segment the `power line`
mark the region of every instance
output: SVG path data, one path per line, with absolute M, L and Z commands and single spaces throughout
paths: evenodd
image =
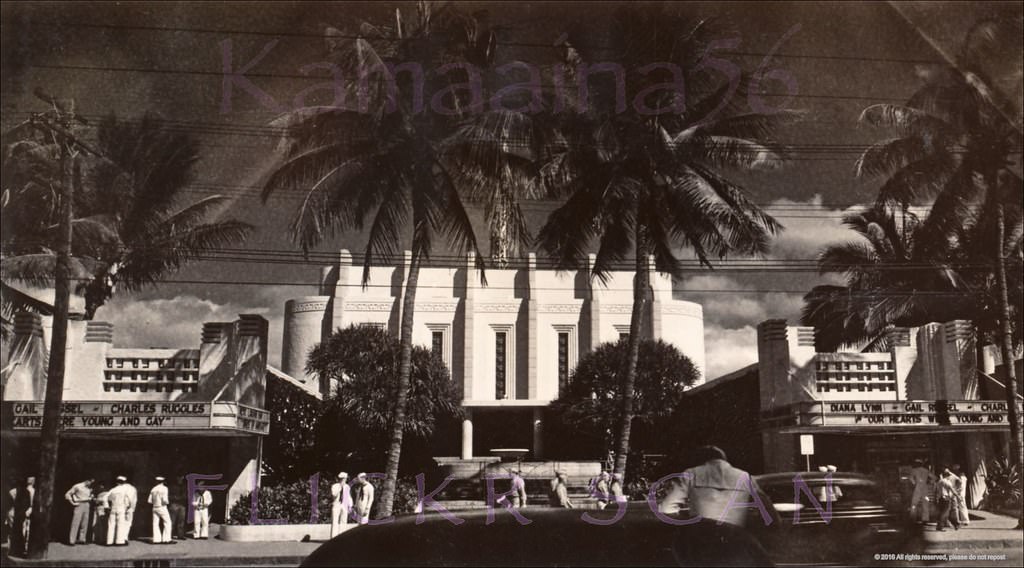
M 155 32 L 180 32 L 200 34 L 224 34 L 269 37 L 309 38 L 324 41 L 328 36 L 324 33 L 284 31 L 273 31 L 214 28 L 134 25 L 78 22 L 54 22 L 32 21 L 29 26 L 60 28 L 110 29 Z M 746 51 L 742 50 L 721 50 L 718 54 L 758 57 L 772 56 L 780 58 L 881 63 L 892 63 L 913 65 L 920 64 L 946 64 L 943 60 L 907 58 L 856 56 L 849 55 Z M 504 41 L 495 41 L 496 45 L 516 47 L 557 49 L 561 47 L 553 43 Z M 328 37 L 335 39 L 361 39 L 373 42 L 384 42 L 397 43 L 405 40 L 398 38 L 379 37 L 375 38 L 352 34 L 336 33 Z M 589 49 L 595 49 L 611 51 L 612 47 L 594 44 L 579 47 Z M 14 22 L 3 22 L 2 25 L 14 26 Z
M 120 67 L 93 65 L 49 64 L 34 63 L 26 65 L 31 68 L 79 71 L 110 72 L 190 75 L 223 77 L 225 73 L 221 71 L 190 69 L 156 68 L 148 67 Z M 756 95 L 762 97 L 776 97 L 806 99 L 878 101 L 904 101 L 906 96 L 861 96 L 794 93 L 767 93 L 763 92 Z M 333 77 L 318 75 L 304 75 L 298 74 L 245 72 L 244 76 L 252 78 L 269 78 L 294 79 L 312 81 L 333 80 Z M 564 87 L 569 90 L 573 87 Z
M 236 280 L 180 279 L 156 279 L 152 283 L 173 284 L 249 286 L 281 286 L 320 287 L 321 282 L 271 281 Z M 853 298 L 916 297 L 953 298 L 987 295 L 984 291 L 958 291 L 919 290 L 903 292 L 892 291 L 882 292 L 850 292 L 847 296 Z M 681 294 L 807 294 L 810 290 L 772 289 L 680 288 L 673 290 Z M 334 287 L 367 289 L 374 288 L 382 288 L 395 289 L 393 284 L 332 283 Z M 436 289 L 451 292 L 452 284 L 443 285 L 417 284 L 417 290 Z M 475 284 L 477 288 L 486 290 L 507 291 L 519 290 L 514 286 L 486 286 Z M 603 287 L 597 284 L 599 292 L 631 292 L 632 288 Z M 566 287 L 542 287 L 530 288 L 535 291 L 566 291 Z M 431 297 L 421 297 L 421 301 L 428 302 Z M 74 280 L 85 282 L 89 279 L 73 278 Z M 391 297 L 383 297 L 378 300 L 386 300 Z M 369 301 L 375 298 L 369 297 L 364 299 Z

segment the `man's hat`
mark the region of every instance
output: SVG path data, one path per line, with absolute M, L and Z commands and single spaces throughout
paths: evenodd
M 157 482 L 161 482 L 165 481 L 165 478 L 162 476 L 156 476 L 155 479 Z
M 121 482 L 126 482 L 127 480 L 128 479 L 124 476 L 117 476 L 116 479 L 116 481 Z
M 366 473 L 365 473 L 362 472 L 357 475 L 357 479 L 364 479 L 367 477 Z
M 345 472 L 341 472 L 336 476 L 340 479 L 346 479 L 348 478 L 348 474 Z

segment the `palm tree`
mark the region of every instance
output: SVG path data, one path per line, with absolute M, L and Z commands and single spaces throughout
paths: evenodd
M 822 351 L 833 351 L 846 344 L 872 349 L 885 345 L 885 332 L 893 326 L 914 327 L 934 321 L 973 319 L 980 337 L 997 332 L 999 322 L 991 255 L 993 227 L 984 221 L 988 211 L 966 218 L 955 239 L 942 241 L 945 245 L 937 249 L 930 240 L 932 227 L 907 210 L 896 211 L 882 202 L 864 211 L 844 217 L 844 224 L 861 236 L 857 241 L 828 246 L 819 257 L 819 273 L 845 276 L 846 285 L 819 285 L 805 296 L 802 323 L 816 328 L 816 347 Z M 1014 302 L 1015 311 L 1020 309 L 1020 298 L 1018 294 Z M 1013 248 L 1019 251 L 1021 242 L 1019 233 Z
M 447 138 L 456 135 L 462 118 L 477 110 L 469 99 L 456 93 L 449 101 L 449 112 L 430 112 L 417 106 L 417 86 L 431 94 L 451 88 L 452 74 L 433 73 L 441 63 L 458 62 L 485 65 L 493 55 L 493 35 L 487 27 L 449 6 L 436 9 L 427 3 L 419 3 L 415 21 L 405 22 L 399 9 L 392 29 L 383 29 L 363 22 L 354 41 L 344 41 L 345 34 L 329 28 L 327 42 L 342 69 L 361 79 L 346 85 L 350 101 L 357 101 L 360 108 L 322 107 L 303 109 L 284 116 L 275 124 L 287 128 L 286 155 L 264 184 L 263 199 L 280 190 L 303 191 L 304 196 L 291 225 L 293 238 L 306 251 L 337 231 L 361 230 L 369 220 L 368 239 L 364 254 L 363 284 L 368 282 L 371 265 L 377 261 L 391 262 L 404 245 L 411 242 L 412 256 L 406 273 L 401 312 L 399 366 L 383 488 L 378 502 L 377 517 L 390 517 L 394 500 L 410 384 L 413 318 L 420 265 L 428 259 L 435 239 L 441 235 L 454 253 L 475 252 L 479 270 L 486 265 L 444 154 Z M 427 71 L 422 86 L 387 66 L 412 63 Z
M 782 147 L 771 139 L 776 127 L 795 118 L 795 113 L 759 114 L 739 111 L 731 99 L 737 84 L 707 84 L 706 74 L 689 74 L 703 52 L 703 25 L 687 29 L 683 21 L 664 11 L 629 9 L 615 14 L 607 42 L 611 49 L 590 50 L 577 34 L 569 33 L 567 56 L 570 63 L 599 60 L 620 62 L 625 74 L 626 93 L 638 93 L 672 79 L 661 72 L 638 73 L 653 62 L 671 62 L 686 72 L 687 97 L 701 91 L 701 78 L 705 78 L 704 96 L 684 109 L 677 106 L 672 93 L 662 92 L 651 106 L 665 111 L 652 116 L 633 109 L 616 108 L 614 85 L 597 84 L 581 113 L 560 116 L 566 143 L 545 168 L 545 181 L 569 195 L 564 204 L 552 213 L 538 235 L 542 247 L 554 256 L 559 269 L 579 267 L 593 241 L 598 245 L 593 276 L 603 281 L 618 264 L 631 259 L 634 264 L 633 301 L 626 364 L 622 370 L 621 409 L 616 444 L 615 473 L 625 473 L 632 420 L 638 352 L 649 302 L 650 256 L 655 270 L 678 277 L 682 273 L 677 248 L 690 248 L 703 266 L 712 267 L 712 260 L 734 253 L 757 254 L 767 251 L 770 237 L 782 227 L 747 198 L 744 189 L 723 175 L 722 169 L 749 170 L 780 167 L 784 159 Z
M 91 319 L 117 288 L 129 292 L 156 284 L 169 273 L 219 247 L 243 241 L 252 226 L 234 219 L 209 222 L 229 201 L 228 197 L 213 195 L 181 206 L 182 197 L 194 175 L 194 168 L 199 159 L 199 143 L 192 135 L 171 131 L 161 119 L 148 115 L 137 121 L 123 121 L 110 114 L 98 125 L 96 151 L 103 157 L 92 164 L 76 162 L 77 187 L 75 191 L 72 252 L 79 291 L 85 297 L 85 319 Z M 18 194 L 11 199 L 19 228 L 5 237 L 4 278 L 45 286 L 52 280 L 55 262 L 52 242 L 55 234 L 54 201 L 49 190 L 52 165 L 47 163 L 46 146 L 25 147 L 20 165 L 12 175 Z
M 1022 461 L 1021 423 L 1016 404 L 1017 388 L 1013 359 L 1014 345 L 1020 341 L 1014 338 L 1006 263 L 1019 261 L 1020 253 L 1011 251 L 1020 217 L 1022 179 L 1014 169 L 1012 156 L 1022 145 L 1020 113 L 1005 100 L 999 91 L 991 88 L 991 78 L 983 71 L 978 52 L 985 44 L 978 38 L 990 35 L 979 31 L 969 35 L 956 66 L 918 70 L 925 84 L 903 105 L 880 104 L 867 107 L 860 116 L 863 122 L 896 130 L 899 136 L 873 145 L 858 160 L 858 173 L 887 176 L 877 199 L 904 207 L 921 200 L 933 199 L 926 224 L 930 227 L 925 243 L 941 250 L 957 236 L 966 216 L 981 211 L 990 212 L 995 231 L 987 242 L 994 249 L 994 273 L 998 307 L 998 338 L 1006 375 L 1011 439 L 1011 456 L 1015 464 Z M 1019 21 L 1009 23 L 1018 29 L 1018 38 L 1020 25 Z

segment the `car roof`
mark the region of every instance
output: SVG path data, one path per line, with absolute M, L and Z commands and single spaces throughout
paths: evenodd
M 754 476 L 755 481 L 762 486 L 782 484 L 792 484 L 798 474 L 802 480 L 808 483 L 825 482 L 830 474 L 833 483 L 841 483 L 847 485 L 877 485 L 875 481 L 866 475 L 852 472 L 807 472 L 793 471 L 758 475 Z
M 756 540 L 741 528 L 705 520 L 686 526 L 676 526 L 660 521 L 644 502 L 630 502 L 621 520 L 606 526 L 588 523 L 583 518 L 584 512 L 597 519 L 612 519 L 617 511 L 614 505 L 603 511 L 531 507 L 517 510 L 531 523 L 522 526 L 510 512 L 496 509 L 492 524 L 487 524 L 488 511 L 482 510 L 453 512 L 464 523 L 455 525 L 437 513 L 424 515 L 419 525 L 415 514 L 402 516 L 385 525 L 355 527 L 324 544 L 306 559 L 302 566 L 498 566 L 597 566 L 620 565 L 645 566 L 711 565 L 770 565 L 770 561 Z

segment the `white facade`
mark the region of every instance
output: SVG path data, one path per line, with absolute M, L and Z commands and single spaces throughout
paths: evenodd
M 532 412 L 533 433 L 531 449 L 534 457 L 540 456 L 542 409 L 558 396 L 560 382 L 565 380 L 580 358 L 601 343 L 615 341 L 628 332 L 632 305 L 632 272 L 614 272 L 605 282 L 589 279 L 589 270 L 562 272 L 538 268 L 533 254 L 522 267 L 486 270 L 487 285 L 483 285 L 470 257 L 463 267 L 422 267 L 419 275 L 415 307 L 413 342 L 439 351 L 460 386 L 467 422 L 463 429 L 462 458 L 473 457 L 473 415 L 498 411 Z M 304 371 L 309 351 L 332 330 L 356 324 L 380 326 L 398 334 L 405 273 L 410 253 L 401 267 L 371 267 L 369 285 L 362 287 L 362 265 L 354 264 L 348 251 L 340 252 L 338 265 L 324 269 L 320 295 L 293 299 L 286 303 L 282 363 L 284 373 L 310 381 L 316 380 Z M 672 278 L 652 273 L 653 299 L 644 335 L 672 343 L 693 361 L 703 377 L 705 367 L 702 306 L 674 298 Z

